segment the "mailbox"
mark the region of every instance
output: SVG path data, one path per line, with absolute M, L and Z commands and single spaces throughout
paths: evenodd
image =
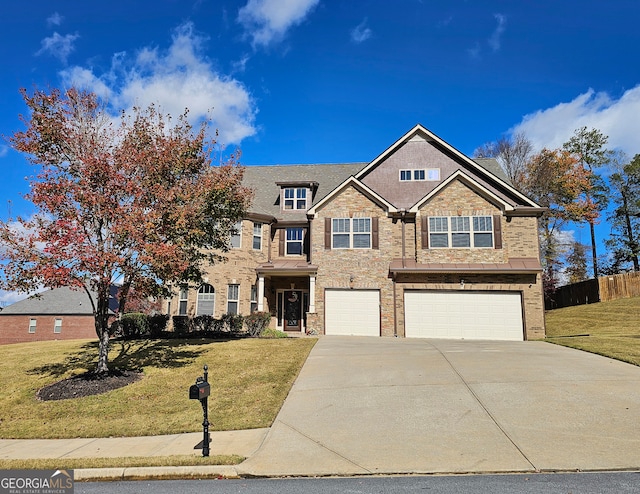
M 201 400 L 207 398 L 210 394 L 210 386 L 208 382 L 199 381 L 189 387 L 189 399 L 196 399 Z

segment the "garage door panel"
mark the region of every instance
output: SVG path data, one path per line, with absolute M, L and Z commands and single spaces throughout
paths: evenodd
M 460 339 L 512 340 L 517 341 L 523 340 L 522 303 L 520 292 L 424 291 L 405 291 L 405 336 L 410 337 Z
M 352 290 L 326 289 L 325 294 L 325 334 L 334 335 L 380 336 L 380 290 Z

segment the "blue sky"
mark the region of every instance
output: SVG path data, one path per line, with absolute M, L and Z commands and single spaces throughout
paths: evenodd
M 448 1 L 258 0 L 50 1 L 37 0 L 29 2 L 5 2 L 0 17 L 0 45 L 3 49 L 0 76 L 0 134 L 6 136 L 23 127 L 17 116 L 26 110 L 18 89 L 81 86 L 96 91 L 118 109 L 158 102 L 166 112 L 181 113 L 186 106 L 195 120 L 210 112 L 220 133 L 220 145 L 241 148 L 243 165 L 370 161 L 418 122 L 469 156 L 481 144 L 522 129 L 537 147 L 558 147 L 580 126 L 596 127 L 609 136 L 609 144 L 632 156 L 640 151 L 640 28 L 640 3 L 636 0 L 548 1 Z M 27 189 L 26 177 L 34 172 L 22 156 L 0 140 L 0 166 L 4 175 L 0 183 L 0 219 L 33 212 L 21 196 Z M 589 240 L 587 231 L 575 233 L 583 243 Z M 0 301 L 12 301 L 15 295 L 0 293 Z M 601 224 L 601 239 L 609 232 Z

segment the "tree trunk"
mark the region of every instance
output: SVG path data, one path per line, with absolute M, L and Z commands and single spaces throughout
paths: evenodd
M 96 313 L 95 314 L 95 325 L 97 334 L 99 339 L 99 352 L 98 363 L 96 369 L 96 374 L 106 373 L 109 371 L 108 364 L 109 340 L 109 286 L 104 287 L 101 284 L 98 288 Z
M 598 279 L 598 268 L 596 248 L 596 243 L 594 223 L 593 221 L 589 221 L 590 227 L 592 249 L 593 269 L 594 279 Z

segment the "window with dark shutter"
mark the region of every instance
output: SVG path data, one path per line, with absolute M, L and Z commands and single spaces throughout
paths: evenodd
M 325 219 L 324 241 L 324 245 L 325 249 L 329 250 L 331 249 L 331 245 L 332 223 L 332 219 L 327 217 Z
M 494 215 L 493 217 L 494 239 L 494 243 L 495 249 L 502 249 L 502 243 L 501 220 L 501 215 Z
M 428 221 L 428 217 L 426 216 L 422 216 L 421 219 L 421 237 L 422 249 L 428 249 L 429 247 L 429 236 Z
M 372 217 L 371 219 L 371 223 L 372 245 L 372 249 L 379 249 L 379 244 L 378 223 L 378 217 Z
M 279 256 L 282 257 L 285 255 L 285 230 L 283 229 L 279 229 Z

